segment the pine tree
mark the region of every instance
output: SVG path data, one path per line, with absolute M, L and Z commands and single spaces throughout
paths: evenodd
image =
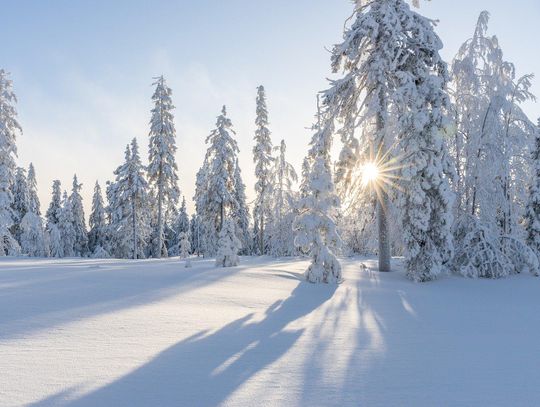
M 35 169 L 32 163 L 30 163 L 28 171 L 28 175 L 27 180 L 29 196 L 29 211 L 41 217 L 40 202 L 37 193 L 37 183 Z
M 58 225 L 59 221 L 59 215 L 61 210 L 62 204 L 62 199 L 61 184 L 59 180 L 54 180 L 52 187 L 52 196 L 50 204 L 48 209 L 46 213 L 47 225 L 54 224 Z
M 12 207 L 13 197 L 10 190 L 15 178 L 15 158 L 17 153 L 16 142 L 16 137 L 17 133 L 22 131 L 17 119 L 17 114 L 14 106 L 17 101 L 16 97 L 12 89 L 12 83 L 7 72 L 0 68 L 0 256 L 17 254 L 20 247 L 10 231 L 13 225 L 13 218 Z
M 74 223 L 73 212 L 71 207 L 71 203 L 69 199 L 66 191 L 63 192 L 61 207 L 58 214 L 58 227 L 61 238 L 63 256 L 67 257 L 71 257 L 75 256 L 76 232 L 74 228 Z
M 296 196 L 292 189 L 293 183 L 297 181 L 297 174 L 292 165 L 286 161 L 286 145 L 284 140 L 282 140 L 279 147 L 276 147 L 277 156 L 273 170 L 273 195 L 272 204 L 273 210 L 272 223 L 270 229 L 270 253 L 275 256 L 289 256 L 294 254 L 294 236 L 292 228 L 292 224 L 296 215 Z
M 201 233 L 202 235 L 200 218 L 194 213 L 191 218 L 190 224 L 190 228 L 191 244 L 192 253 L 197 254 L 199 257 L 202 251 Z
M 108 228 L 106 216 L 106 212 L 101 189 L 101 188 L 97 180 L 96 182 L 92 202 L 92 211 L 89 218 L 89 224 L 90 230 L 88 234 L 88 246 L 90 253 L 95 254 L 96 250 L 103 251 L 108 244 L 107 239 L 107 230 Z
M 299 213 L 293 226 L 297 234 L 294 242 L 301 251 L 309 253 L 312 262 L 305 273 L 306 280 L 313 283 L 338 283 L 342 280 L 341 266 L 334 252 L 341 245 L 341 240 L 337 232 L 333 215 L 339 205 L 339 200 L 335 192 L 330 161 L 330 152 L 334 127 L 332 120 L 328 120 L 314 135 L 311 142 L 311 148 L 308 155 L 310 163 L 310 170 L 306 178 L 306 195 L 299 200 Z
M 237 227 L 237 235 L 241 243 L 241 253 L 247 255 L 252 254 L 249 252 L 251 239 L 249 227 L 249 211 L 246 200 L 245 185 L 242 180 L 240 167 L 237 159 L 235 164 L 234 177 L 235 203 L 232 215 Z
M 116 181 L 109 185 L 107 194 L 111 208 L 111 223 L 113 231 L 113 244 L 117 257 L 125 258 L 129 257 L 135 259 L 144 257 L 144 252 L 150 233 L 150 220 L 146 208 L 148 208 L 148 184 L 144 176 L 144 168 L 141 162 L 136 139 L 132 139 L 131 146 L 126 146 L 125 163 L 115 170 Z
M 24 168 L 17 167 L 15 177 L 15 181 L 12 187 L 12 194 L 13 198 L 12 207 L 13 219 L 14 223 L 11 230 L 13 236 L 20 245 L 21 231 L 21 222 L 23 218 L 29 210 L 30 203 L 29 196 L 29 191 Z
M 167 86 L 164 78 L 160 75 L 153 84 L 156 88 L 152 98 L 155 104 L 152 110 L 149 150 L 148 180 L 155 190 L 157 201 L 157 215 L 155 256 L 160 258 L 164 241 L 164 224 L 166 215 L 177 203 L 179 196 L 177 166 L 175 159 L 176 148 L 176 134 L 172 112 L 174 108 L 171 98 L 172 90 Z
M 190 222 L 189 217 L 187 213 L 185 197 L 182 199 L 182 203 L 179 210 L 175 213 L 173 221 L 170 228 L 170 236 L 168 240 L 170 241 L 168 248 L 169 255 L 173 255 L 178 254 L 178 249 L 180 242 L 180 238 L 182 233 L 187 233 L 189 236 L 190 230 Z
M 226 219 L 219 233 L 218 248 L 216 259 L 216 267 L 230 267 L 237 266 L 239 263 L 238 253 L 241 247 L 241 243 L 236 234 L 234 221 L 230 219 Z
M 69 207 L 71 211 L 71 215 L 73 224 L 74 240 L 74 255 L 85 257 L 88 255 L 88 233 L 86 227 L 85 218 L 81 194 L 82 184 L 78 183 L 77 175 L 74 175 L 72 186 L 72 192 L 69 198 Z
M 32 257 L 45 257 L 48 253 L 48 246 L 46 241 L 42 218 L 34 212 L 28 211 L 21 220 L 20 225 L 20 243 L 22 252 Z
M 237 168 L 237 154 L 239 150 L 236 142 L 230 134 L 235 134 L 232 128 L 232 123 L 226 114 L 226 107 L 223 106 L 222 113 L 217 119 L 216 127 L 205 140 L 208 146 L 203 165 L 197 175 L 196 190 L 194 199 L 196 204 L 197 215 L 200 216 L 203 233 L 204 246 L 203 251 L 205 256 L 210 256 L 216 254 L 218 233 L 223 227 L 224 222 L 227 216 L 235 211 L 238 213 L 242 205 L 238 202 L 237 197 L 242 192 L 235 189 L 241 185 L 236 174 Z
M 271 172 L 273 160 L 272 153 L 272 144 L 268 127 L 268 114 L 266 100 L 265 90 L 263 86 L 257 87 L 256 110 L 256 127 L 254 139 L 255 143 L 253 150 L 253 158 L 255 165 L 255 173 L 257 181 L 255 185 L 255 191 L 256 195 L 253 212 L 257 227 L 258 253 L 262 255 L 267 252 L 266 231 L 271 214 L 272 181 Z
M 540 119 L 539 119 L 537 128 L 535 148 L 532 154 L 532 158 L 534 169 L 532 180 L 530 184 L 527 204 L 525 210 L 525 227 L 527 234 L 526 241 L 530 248 L 535 252 L 537 256 L 540 256 Z

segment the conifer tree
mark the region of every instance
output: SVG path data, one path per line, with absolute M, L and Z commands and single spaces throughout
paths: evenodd
M 29 200 L 29 191 L 24 168 L 17 167 L 15 177 L 15 181 L 12 187 L 12 193 L 13 199 L 12 206 L 13 220 L 14 222 L 11 231 L 13 236 L 20 245 L 21 231 L 21 222 L 23 218 L 29 210 L 30 201 Z
M 232 128 L 232 121 L 227 117 L 225 105 L 223 106 L 221 115 L 217 118 L 216 127 L 205 140 L 208 146 L 203 165 L 197 175 L 196 191 L 194 199 L 196 204 L 197 214 L 200 218 L 203 230 L 204 250 L 205 256 L 216 254 L 218 236 L 227 216 L 231 215 L 236 211 L 238 215 L 241 205 L 238 201 L 238 196 L 242 194 L 237 189 L 241 184 L 235 175 L 237 170 L 237 154 L 239 150 L 236 142 L 230 134 L 235 134 Z
M 249 227 L 249 211 L 246 200 L 245 185 L 242 180 L 240 167 L 237 159 L 235 164 L 234 177 L 235 203 L 233 210 L 233 219 L 235 220 L 237 228 L 237 235 L 241 243 L 240 249 L 242 254 L 249 255 L 251 244 L 250 246 L 251 239 Z
M 51 224 L 59 224 L 59 216 L 61 209 L 62 205 L 62 201 L 61 182 L 58 180 L 54 180 L 52 187 L 52 196 L 51 201 L 49 207 L 46 212 L 47 226 Z
M 256 110 L 256 127 L 254 140 L 255 144 L 253 151 L 253 158 L 255 165 L 255 173 L 257 181 L 255 185 L 255 191 L 256 195 L 254 205 L 253 214 L 257 227 L 258 254 L 266 254 L 267 243 L 266 238 L 267 227 L 271 214 L 272 180 L 272 172 L 271 172 L 273 160 L 272 153 L 272 144 L 268 127 L 268 114 L 266 100 L 265 90 L 263 86 L 257 87 Z
M 17 133 L 22 131 L 17 119 L 17 114 L 14 106 L 17 100 L 12 88 L 12 82 L 9 78 L 8 72 L 0 68 L 0 256 L 17 254 L 20 247 L 10 231 L 13 225 L 13 216 L 12 207 L 13 197 L 10 189 L 14 182 L 15 178 L 15 158 L 17 153 L 16 142 L 16 137 Z
M 41 216 L 40 203 L 37 193 L 37 183 L 35 169 L 32 163 L 30 163 L 28 171 L 27 182 L 28 186 L 29 198 L 29 210 L 36 215 Z
M 218 250 L 216 257 L 216 267 L 230 267 L 237 266 L 239 263 L 238 253 L 241 247 L 241 243 L 236 234 L 235 222 L 230 219 L 226 219 L 219 233 Z
M 149 150 L 148 180 L 155 191 L 157 208 L 156 240 L 155 257 L 161 257 L 164 243 L 164 224 L 167 214 L 177 203 L 179 196 L 177 166 L 175 159 L 176 148 L 176 132 L 174 124 L 172 111 L 174 108 L 171 97 L 172 93 L 171 89 L 167 86 L 164 78 L 160 75 L 153 84 L 156 88 L 152 98 L 155 106 L 152 110 Z
M 296 215 L 296 199 L 295 194 L 292 189 L 293 183 L 297 181 L 297 174 L 292 165 L 286 161 L 286 145 L 284 140 L 282 140 L 279 147 L 275 147 L 278 154 L 276 158 L 272 176 L 273 180 L 273 197 L 272 201 L 273 211 L 272 222 L 270 230 L 270 251 L 273 256 L 289 256 L 294 254 L 294 237 L 292 228 L 292 224 Z
M 77 175 L 74 174 L 71 193 L 68 206 L 71 212 L 71 216 L 73 224 L 74 242 L 73 250 L 75 255 L 86 257 L 88 254 L 88 234 L 86 226 L 84 211 L 81 194 L 82 184 L 78 183 Z
M 525 227 L 527 234 L 526 241 L 530 248 L 535 252 L 537 256 L 540 256 L 540 120 L 539 118 L 537 129 L 535 147 L 532 154 L 533 168 L 533 173 L 532 180 L 530 184 L 527 204 L 525 210 Z
M 95 254 L 96 249 L 100 251 L 104 250 L 108 243 L 107 240 L 107 230 L 108 228 L 106 216 L 106 212 L 101 189 L 101 188 L 98 182 L 96 180 L 92 202 L 92 211 L 89 218 L 89 224 L 90 230 L 88 234 L 88 245 L 90 253 Z
M 62 197 L 61 207 L 58 214 L 58 227 L 61 238 L 63 256 L 67 257 L 71 257 L 75 256 L 76 233 L 74 227 L 74 223 L 73 212 L 71 207 L 71 203 L 69 199 L 66 191 L 64 191 Z
M 305 274 L 307 281 L 314 283 L 338 283 L 342 280 L 341 266 L 334 252 L 341 246 L 341 240 L 337 232 L 334 215 L 339 204 L 339 199 L 336 195 L 332 175 L 330 156 L 334 126 L 332 120 L 327 120 L 313 136 L 309 153 L 310 170 L 306 178 L 306 195 L 299 200 L 299 213 L 294 223 L 294 229 L 297 233 L 295 243 L 299 249 L 311 256 L 311 263 Z
M 191 267 L 191 263 L 189 257 L 188 259 L 191 248 L 191 246 L 189 240 L 189 236 L 187 232 L 181 232 L 179 238 L 179 248 L 178 252 L 181 259 L 185 259 L 185 267 L 187 268 Z

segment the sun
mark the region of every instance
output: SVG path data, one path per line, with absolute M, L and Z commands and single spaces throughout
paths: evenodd
M 366 186 L 377 182 L 380 176 L 380 170 L 378 166 L 375 162 L 368 162 L 363 165 L 361 170 L 362 182 L 363 185 Z

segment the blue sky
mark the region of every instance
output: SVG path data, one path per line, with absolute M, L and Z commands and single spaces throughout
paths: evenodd
M 122 160 L 125 146 L 133 136 L 138 138 L 142 151 L 146 151 L 152 77 L 163 73 L 173 90 L 178 138 L 178 158 L 181 188 L 190 202 L 193 193 L 195 175 L 205 153 L 204 139 L 213 126 L 222 104 L 226 104 L 236 130 L 241 153 L 240 162 L 250 198 L 254 180 L 251 156 L 256 86 L 263 83 L 267 89 L 271 126 L 275 145 L 283 137 L 288 145 L 290 159 L 298 170 L 310 137 L 309 127 L 315 111 L 315 93 L 326 87 L 325 78 L 329 76 L 329 54 L 325 49 L 340 40 L 344 21 L 352 12 L 352 2 L 345 0 L 227 0 L 167 1 L 117 0 L 113 1 L 53 0 L 7 0 L 2 2 L 2 21 L 0 35 L 3 39 L 0 66 L 11 72 L 19 102 L 18 110 L 24 133 L 19 139 L 19 164 L 25 166 L 32 161 L 36 166 L 42 204 L 48 205 L 52 180 L 59 177 L 66 188 L 70 188 L 72 174 L 76 172 L 84 185 L 83 195 L 88 209 L 94 182 L 111 179 L 113 170 Z M 437 31 L 445 44 L 443 55 L 449 61 L 461 43 L 471 35 L 480 10 L 491 11 L 490 33 L 498 35 L 507 59 L 515 63 L 519 74 L 532 72 L 540 75 L 540 27 L 540 2 L 536 0 L 516 0 L 511 4 L 502 0 L 435 0 L 422 3 L 421 12 L 440 21 Z M 540 116 L 540 105 L 530 102 L 525 108 L 530 117 Z M 540 77 L 535 81 L 533 91 L 540 96 Z

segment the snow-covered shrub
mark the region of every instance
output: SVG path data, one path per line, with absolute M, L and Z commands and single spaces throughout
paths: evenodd
M 218 247 L 218 252 L 216 258 L 216 267 L 228 267 L 237 266 L 239 262 L 238 252 L 241 247 L 241 243 L 235 233 L 235 227 L 234 223 L 231 219 L 227 219 L 224 223 L 222 229 L 219 234 Z
M 504 254 L 514 266 L 513 273 L 524 273 L 528 272 L 536 276 L 540 276 L 540 263 L 537 254 L 528 246 L 523 242 L 511 236 L 503 236 L 501 239 L 501 247 Z

